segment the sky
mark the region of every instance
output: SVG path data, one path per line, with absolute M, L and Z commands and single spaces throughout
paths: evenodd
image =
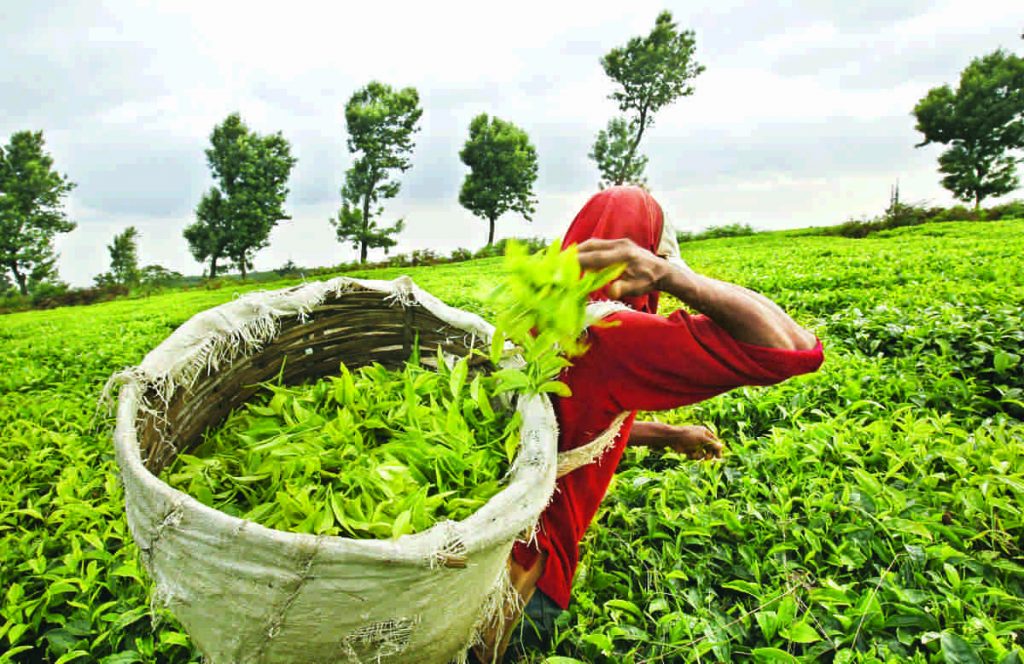
M 696 60 L 707 68 L 693 83 L 695 92 L 660 111 L 642 144 L 650 189 L 679 231 L 737 222 L 763 230 L 824 225 L 883 212 L 897 180 L 903 201 L 947 205 L 954 201 L 938 182 L 938 145 L 919 148 L 911 108 L 933 86 L 955 82 L 971 59 L 999 48 L 1024 52 L 1024 3 L 1008 0 L 739 2 L 732 0 L 590 2 L 240 2 L 5 2 L 0 5 L 0 142 L 18 130 L 42 130 L 57 168 L 77 184 L 66 205 L 78 228 L 58 239 L 60 278 L 81 287 L 110 266 L 106 245 L 129 225 L 138 228 L 140 261 L 191 274 L 202 272 L 181 235 L 203 193 L 213 184 L 204 155 L 212 128 L 235 110 L 257 133 L 283 132 L 298 160 L 289 182 L 288 212 L 254 262 L 256 269 L 274 269 L 289 260 L 306 267 L 330 265 L 358 257 L 351 244 L 338 242 L 329 221 L 337 212 L 345 169 L 349 166 L 343 110 L 348 97 L 371 80 L 419 90 L 423 112 L 411 169 L 401 176 L 402 191 L 386 205 L 383 222 L 406 219 L 395 253 L 430 247 L 442 253 L 485 245 L 488 225 L 458 205 L 458 191 L 468 169 L 458 159 L 472 117 L 484 111 L 525 128 L 538 151 L 537 210 L 531 223 L 511 212 L 497 221 L 497 236 L 558 237 L 597 186 L 599 173 L 587 156 L 596 133 L 618 111 L 608 95 L 616 89 L 599 64 L 602 54 L 651 29 L 660 10 L 669 9 L 679 26 L 696 32 Z

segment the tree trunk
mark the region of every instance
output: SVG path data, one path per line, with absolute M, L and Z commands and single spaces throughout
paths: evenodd
M 627 154 L 623 166 L 622 172 L 620 172 L 618 180 L 615 184 L 620 185 L 624 183 L 627 174 L 629 170 L 645 129 L 647 113 L 646 107 L 641 109 L 639 123 L 638 133 Z
M 14 275 L 22 296 L 28 296 L 27 279 L 27 275 L 22 274 L 18 269 L 16 265 L 12 265 L 11 269 Z
M 489 218 L 489 233 L 487 247 L 491 246 L 494 240 L 495 218 Z
M 367 238 L 369 225 L 369 213 L 370 199 L 369 192 L 363 196 L 362 222 L 363 238 L 361 238 L 361 251 L 360 262 L 365 264 L 367 256 Z M 375 185 L 375 182 L 371 184 L 370 192 Z
M 215 279 L 217 272 L 217 256 L 211 256 L 211 260 L 209 279 Z
M 244 254 L 238 259 L 238 263 L 240 267 L 241 275 L 241 279 L 245 282 L 247 275 L 246 264 L 246 260 Z

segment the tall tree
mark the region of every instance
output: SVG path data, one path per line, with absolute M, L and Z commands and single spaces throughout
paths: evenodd
M 237 202 L 234 207 L 233 230 L 229 237 L 227 253 L 235 266 L 239 268 L 243 279 L 252 267 L 255 253 L 269 245 L 270 232 L 278 221 L 292 218 L 284 212 L 283 207 L 288 191 L 286 184 L 296 159 L 291 156 L 289 143 L 278 133 L 263 137 L 253 134 L 249 142 L 249 158 L 244 161 L 240 179 L 240 190 L 236 196 Z
M 459 195 L 459 202 L 475 215 L 489 221 L 488 246 L 493 245 L 495 222 L 505 212 L 519 212 L 530 222 L 537 202 L 533 190 L 538 168 L 536 151 L 525 131 L 510 122 L 480 114 L 471 121 L 468 138 L 459 158 L 472 170 L 466 176 Z
M 138 232 L 135 227 L 130 226 L 123 232 L 115 236 L 112 243 L 107 248 L 111 258 L 111 266 L 110 270 L 113 280 L 123 285 L 134 285 L 138 283 L 140 275 L 138 264 L 138 248 L 137 244 Z
M 32 284 L 42 282 L 55 276 L 56 255 L 53 246 L 53 239 L 56 234 L 70 232 L 77 224 L 68 220 L 63 208 L 65 196 L 76 186 L 67 177 L 53 170 L 53 159 L 44 149 L 43 132 L 22 131 L 13 134 L 7 146 L 0 147 L 0 268 L 12 276 L 22 295 L 27 295 Z
M 623 47 L 613 49 L 601 59 L 605 73 L 620 87 L 610 95 L 627 118 L 611 120 L 607 129 L 599 133 L 593 150 L 590 155 L 597 163 L 604 179 L 600 186 L 631 183 L 640 184 L 646 160 L 636 154 L 645 131 L 652 126 L 655 113 L 680 97 L 692 95 L 694 90 L 690 82 L 705 69 L 694 60 L 695 38 L 692 30 L 679 30 L 669 11 L 663 11 L 657 18 L 652 32 L 645 37 L 634 37 Z M 604 162 L 597 156 L 603 154 Z
M 250 130 L 237 113 L 232 113 L 211 134 L 211 147 L 206 150 L 207 161 L 217 185 L 204 194 L 196 210 L 196 221 L 185 229 L 184 235 L 196 260 L 210 262 L 209 277 L 216 277 L 219 259 L 228 258 L 240 270 L 243 280 L 251 267 L 255 253 L 268 245 L 270 232 L 279 220 L 291 219 L 282 208 L 288 193 L 287 180 L 297 160 L 290 155 L 290 146 L 280 133 L 262 136 Z
M 915 106 L 916 129 L 924 135 L 924 140 L 915 147 L 939 143 L 950 147 L 939 156 L 939 170 L 945 175 L 940 182 L 957 198 L 964 201 L 974 201 L 976 211 L 986 197 L 1008 194 L 1020 185 L 1016 164 L 1022 160 L 1013 152 L 1024 148 L 1024 58 L 1000 50 L 973 60 L 961 73 L 959 87 L 955 90 L 946 85 L 931 89 Z
M 394 237 L 405 226 L 402 218 L 390 227 L 377 226 L 377 220 L 383 212 L 381 201 L 395 197 L 401 189 L 396 175 L 411 168 L 410 156 L 414 146 L 413 135 L 419 128 L 417 124 L 422 114 L 417 91 L 412 87 L 396 90 L 380 82 L 374 81 L 352 95 L 344 110 L 348 132 L 347 149 L 356 156 L 352 166 L 346 173 L 345 182 L 341 190 L 342 204 L 336 219 L 331 219 L 339 242 L 351 241 L 353 248 L 360 249 L 360 261 L 365 262 L 368 248 L 382 248 L 386 251 L 397 243 Z

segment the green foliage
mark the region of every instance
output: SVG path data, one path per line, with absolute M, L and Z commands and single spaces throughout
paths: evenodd
M 562 251 L 556 240 L 543 252 L 531 256 L 525 247 L 514 242 L 508 244 L 504 265 L 507 275 L 493 297 L 493 307 L 498 312 L 490 359 L 495 365 L 502 356 L 506 339 L 511 340 L 525 363 L 523 368 L 509 367 L 496 372 L 500 380 L 497 391 L 513 390 L 534 393 L 550 392 L 563 396 L 570 395 L 568 387 L 556 379 L 562 370 L 571 364 L 571 358 L 581 355 L 586 348 L 581 336 L 586 326 L 585 314 L 589 294 L 611 281 L 622 272 L 622 266 L 613 266 L 599 272 L 581 274 L 576 245 Z
M 639 144 L 639 128 L 636 122 L 620 117 L 610 119 L 606 129 L 599 130 L 591 151 L 588 156 L 595 161 L 602 175 L 598 185 L 602 189 L 610 185 L 629 184 L 646 187 L 646 178 L 644 172 L 649 159 L 645 155 L 636 154 L 634 146 Z
M 442 519 L 464 520 L 498 492 L 518 449 L 520 423 L 509 402 L 494 398 L 499 394 L 567 393 L 567 387 L 555 379 L 568 362 L 561 354 L 576 355 L 583 349 L 576 341 L 583 331 L 587 294 L 607 282 L 616 271 L 582 275 L 575 248 L 560 253 L 557 243 L 541 254 L 529 257 L 522 246 L 509 244 L 502 287 L 496 291 L 494 306 L 502 311 L 490 356 L 493 373 L 469 370 L 473 353 L 459 359 L 445 357 L 438 347 L 432 369 L 421 366 L 418 346 L 404 368 L 395 372 L 374 363 L 351 373 L 343 363 L 339 374 L 300 388 L 265 383 L 262 398 L 231 414 L 223 425 L 207 433 L 198 448 L 177 458 L 163 476 L 173 486 L 226 513 L 286 531 L 365 538 L 396 537 L 425 530 Z M 514 353 L 526 363 L 504 366 L 506 338 L 516 343 Z
M 590 156 L 596 161 L 605 180 L 602 185 L 617 185 L 632 182 L 641 183 L 646 157 L 635 163 L 638 147 L 645 131 L 653 124 L 653 115 L 662 108 L 681 97 L 692 95 L 694 90 L 690 82 L 705 69 L 694 60 L 695 36 L 692 30 L 679 30 L 668 10 L 658 15 L 650 35 L 631 38 L 625 46 L 614 48 L 601 59 L 605 73 L 620 87 L 609 96 L 628 117 L 611 121 L 607 130 L 598 133 L 598 139 Z
M 388 538 L 423 531 L 443 519 L 466 519 L 497 492 L 511 460 L 505 450 L 517 450 L 519 422 L 510 409 L 492 399 L 497 378 L 484 375 L 469 376 L 469 355 L 449 366 L 438 349 L 436 371 L 421 366 L 415 358 L 398 372 L 374 364 L 350 373 L 343 364 L 340 374 L 301 388 L 267 384 L 261 399 L 232 414 L 218 430 L 209 432 L 200 448 L 180 456 L 164 476 L 171 485 L 220 510 L 280 530 L 361 538 Z
M 514 243 L 524 246 L 528 253 L 534 253 L 545 250 L 550 246 L 550 241 L 539 237 L 530 237 L 528 238 L 504 238 L 491 245 L 483 247 L 475 252 L 472 257 L 475 258 L 485 258 L 506 255 L 508 245 Z
M 276 269 L 275 272 L 277 275 L 282 277 L 287 276 L 293 276 L 301 273 L 302 270 L 290 257 L 281 267 Z
M 862 238 L 880 232 L 910 226 L 916 226 L 928 223 L 973 220 L 997 221 L 1003 219 L 1024 219 L 1024 201 L 1016 200 L 987 208 L 971 209 L 958 205 L 947 208 L 936 206 L 932 207 L 894 202 L 884 214 L 873 218 L 859 219 L 850 219 L 838 225 L 809 229 L 807 234 L 834 235 L 852 238 Z
M 365 263 L 368 248 L 382 248 L 386 251 L 397 243 L 394 238 L 402 229 L 405 223 L 401 219 L 389 227 L 379 227 L 376 221 L 384 211 L 380 201 L 396 197 L 400 190 L 400 182 L 393 176 L 392 171 L 404 172 L 411 167 L 410 156 L 414 146 L 413 135 L 419 128 L 417 124 L 422 114 L 417 91 L 412 87 L 396 90 L 380 82 L 374 81 L 352 95 L 344 110 L 349 136 L 347 144 L 350 152 L 356 155 L 353 165 L 349 168 L 341 191 L 342 205 L 336 218 L 331 220 L 339 241 L 351 241 L 353 248 L 360 249 L 360 262 Z
M 201 262 L 210 259 L 209 275 L 210 279 L 217 277 L 218 261 L 223 258 L 230 259 L 240 271 L 243 279 L 252 265 L 254 254 L 268 245 L 270 233 L 279 220 L 290 219 L 283 207 L 288 192 L 287 180 L 297 160 L 291 156 L 289 142 L 279 133 L 263 136 L 249 130 L 238 113 L 232 113 L 211 133 L 211 147 L 206 150 L 207 161 L 217 185 L 203 195 L 196 210 L 197 221 L 185 229 L 184 234 L 194 258 Z
M 158 287 L 167 286 L 179 282 L 184 278 L 182 274 L 176 271 L 170 270 L 160 265 L 152 264 L 142 268 L 140 272 L 140 281 L 143 286 Z
M 65 196 L 76 186 L 67 177 L 53 170 L 53 158 L 44 151 L 43 132 L 20 131 L 12 135 L 8 144 L 0 148 L 0 269 L 12 277 L 22 296 L 28 295 L 35 285 L 53 280 L 56 276 L 56 256 L 53 246 L 53 239 L 56 234 L 69 232 L 77 226 L 68 220 L 63 208 Z
M 488 246 L 493 245 L 495 221 L 506 212 L 518 212 L 530 221 L 537 202 L 532 190 L 537 177 L 537 154 L 526 132 L 510 122 L 480 114 L 471 121 L 469 136 L 460 154 L 460 158 L 471 170 L 464 180 L 458 201 L 471 212 L 489 222 Z
M 469 260 L 473 258 L 473 252 L 468 249 L 460 247 L 452 251 L 450 258 L 450 262 L 460 262 Z
M 224 198 L 219 189 L 215 187 L 203 195 L 196 210 L 197 221 L 184 229 L 183 235 L 195 260 L 202 262 L 209 259 L 210 265 L 207 275 L 210 279 L 216 278 L 218 271 L 218 261 L 226 256 L 228 240 L 231 233 L 228 211 Z
M 708 423 L 729 446 L 723 461 L 711 464 L 629 449 L 585 544 L 570 613 L 562 618 L 551 662 L 827 661 L 861 662 L 1019 661 L 1024 617 L 1022 557 L 1024 486 L 1021 319 L 1024 315 L 1024 227 L 1017 221 L 930 224 L 889 229 L 862 243 L 832 237 L 767 234 L 686 245 L 684 257 L 696 270 L 762 291 L 822 336 L 827 356 L 821 372 L 774 387 L 741 389 L 690 408 L 658 415 L 665 422 Z M 154 295 L 150 298 L 0 316 L 0 577 L 0 657 L 16 663 L 55 662 L 64 654 L 85 651 L 80 661 L 200 662 L 185 635 L 165 613 L 152 624 L 135 547 L 127 530 L 108 429 L 93 426 L 96 398 L 110 373 L 135 363 L 188 317 L 250 290 L 293 284 L 283 281 Z M 453 305 L 496 319 L 488 294 L 498 285 L 502 258 L 489 258 L 466 263 L 357 272 L 353 276 L 387 279 L 408 273 L 418 285 Z
M 681 243 L 699 240 L 733 237 L 739 237 L 752 235 L 757 232 L 748 224 L 742 223 L 734 223 L 718 226 L 711 226 L 704 230 L 696 233 L 682 231 L 677 233 L 677 241 Z
M 106 246 L 111 257 L 111 265 L 110 272 L 114 282 L 129 286 L 139 284 L 141 276 L 138 265 L 138 249 L 137 244 L 138 232 L 135 227 L 132 226 L 114 237 L 112 244 Z
M 975 58 L 961 74 L 959 87 L 955 90 L 946 85 L 932 89 L 915 106 L 913 113 L 917 121 L 916 127 L 925 137 L 918 147 L 934 142 L 949 146 L 939 157 L 940 171 L 945 174 L 941 182 L 957 199 L 974 202 L 976 210 L 985 198 L 1007 194 L 1020 186 L 1015 166 L 1019 160 L 1012 151 L 1024 149 L 1024 59 L 1001 49 L 982 57 Z

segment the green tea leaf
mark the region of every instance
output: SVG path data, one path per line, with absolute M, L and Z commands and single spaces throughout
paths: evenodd
M 776 648 L 764 647 L 759 648 L 754 648 L 751 652 L 755 662 L 762 662 L 768 664 L 795 664 L 799 662 L 798 658 L 787 652 Z
M 975 649 L 968 643 L 958 635 L 952 632 L 943 631 L 940 638 L 941 650 L 946 662 L 950 664 L 981 664 L 982 660 Z
M 781 630 L 780 633 L 786 638 L 791 641 L 799 643 L 812 643 L 821 640 L 821 636 L 811 625 L 804 621 L 800 620 Z

